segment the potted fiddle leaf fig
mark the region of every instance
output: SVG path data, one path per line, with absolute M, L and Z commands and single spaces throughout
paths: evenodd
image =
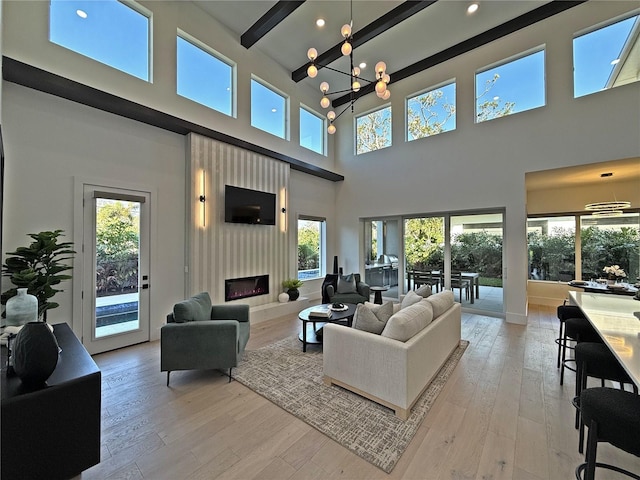
M 299 292 L 298 288 L 302 286 L 303 282 L 297 279 L 290 278 L 283 280 L 282 285 L 285 290 L 289 295 L 289 299 L 293 301 L 297 300 L 299 296 Z
M 46 322 L 46 314 L 48 309 L 57 308 L 59 304 L 50 300 L 56 293 L 64 291 L 55 287 L 62 282 L 71 279 L 71 275 L 63 273 L 73 268 L 67 261 L 73 259 L 74 251 L 72 242 L 64 242 L 58 243 L 58 237 L 63 236 L 63 229 L 53 231 L 45 231 L 34 234 L 28 234 L 34 241 L 26 247 L 19 247 L 13 252 L 7 252 L 6 260 L 2 267 L 2 275 L 9 278 L 14 287 L 3 292 L 0 300 L 3 305 L 11 298 L 17 294 L 18 288 L 27 288 L 27 293 L 36 297 L 38 301 L 38 316 Z

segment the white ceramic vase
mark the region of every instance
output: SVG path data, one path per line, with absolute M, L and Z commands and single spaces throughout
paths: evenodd
M 279 294 L 278 299 L 280 303 L 287 303 L 289 300 L 289 295 L 287 292 L 283 292 Z
M 17 295 L 7 300 L 6 307 L 6 317 L 7 325 L 16 326 L 24 325 L 29 322 L 38 321 L 38 302 L 36 297 L 27 293 L 28 288 L 17 288 Z

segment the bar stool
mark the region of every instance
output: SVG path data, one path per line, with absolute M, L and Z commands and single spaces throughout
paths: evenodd
M 576 469 L 576 479 L 583 480 L 582 472 L 585 471 L 584 480 L 594 480 L 596 467 L 612 470 L 626 475 L 637 480 L 640 480 L 640 476 L 616 466 L 596 462 L 597 442 L 607 442 L 614 446 L 634 455 L 640 457 L 640 396 L 633 393 L 609 388 L 597 387 L 583 390 L 580 397 L 581 412 L 584 423 L 588 426 L 587 450 L 585 456 L 585 463 L 580 464 Z
M 573 403 L 576 408 L 575 427 L 580 429 L 579 442 L 579 452 L 583 453 L 584 435 L 584 423 L 581 417 L 580 406 L 579 401 L 581 392 L 587 388 L 587 377 L 599 378 L 603 388 L 605 380 L 619 382 L 621 390 L 624 390 L 624 384 L 631 384 L 635 393 L 638 394 L 638 389 L 610 349 L 604 343 L 582 342 L 575 346 L 576 372 L 576 394 Z
M 559 333 L 558 338 L 555 339 L 555 343 L 558 344 L 557 368 L 560 368 L 561 362 L 561 351 L 563 347 L 564 327 L 566 320 L 570 318 L 585 318 L 583 313 L 579 307 L 571 305 L 566 305 L 562 305 L 557 307 L 557 315 L 560 324 L 559 329 Z M 572 349 L 574 348 L 570 346 L 566 346 L 566 348 Z
M 567 318 L 564 323 L 564 330 L 560 345 L 562 351 L 560 369 L 561 367 L 560 381 L 560 385 L 563 385 L 565 368 L 575 372 L 575 368 L 566 364 L 575 362 L 575 358 L 566 359 L 566 350 L 576 348 L 570 346 L 568 342 L 573 341 L 577 343 L 586 342 L 603 343 L 602 339 L 594 328 L 586 318 L 583 317 L 579 318 Z

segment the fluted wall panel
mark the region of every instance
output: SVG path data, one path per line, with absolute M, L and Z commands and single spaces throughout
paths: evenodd
M 289 164 L 199 135 L 191 133 L 189 137 L 188 147 L 189 151 L 187 202 L 188 261 L 187 290 L 188 295 L 208 290 L 214 303 L 224 303 L 224 279 L 269 274 L 269 294 L 237 300 L 254 306 L 277 301 L 283 279 L 289 277 L 289 266 L 287 214 L 280 211 L 282 207 L 287 207 L 287 193 L 289 189 Z M 276 226 L 224 223 L 224 200 L 225 184 L 276 194 Z M 198 200 L 203 193 L 206 198 L 204 204 Z

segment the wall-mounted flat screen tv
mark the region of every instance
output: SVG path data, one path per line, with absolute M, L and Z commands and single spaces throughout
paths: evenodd
M 227 185 L 225 187 L 225 222 L 232 223 L 236 223 L 266 225 L 275 225 L 276 217 L 276 194 Z

